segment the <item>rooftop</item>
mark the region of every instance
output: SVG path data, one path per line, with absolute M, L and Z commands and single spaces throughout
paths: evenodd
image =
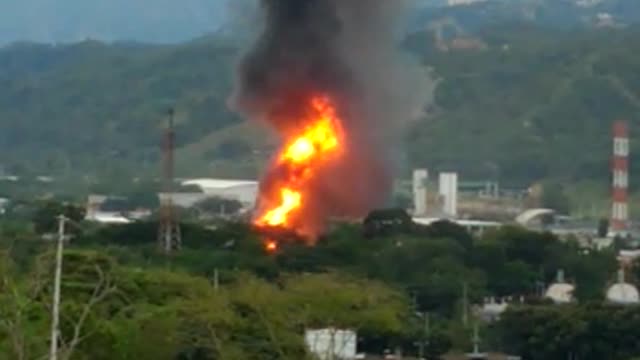
M 193 185 L 198 186 L 202 188 L 212 188 L 221 189 L 240 186 L 249 186 L 253 185 L 257 186 L 258 182 L 254 180 L 242 180 L 224 179 L 202 178 L 196 179 L 190 179 L 182 181 L 181 185 L 186 186 Z

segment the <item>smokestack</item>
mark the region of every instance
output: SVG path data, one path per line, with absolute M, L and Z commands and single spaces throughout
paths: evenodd
M 628 179 L 629 181 L 628 171 L 629 141 L 627 123 L 623 121 L 616 121 L 613 126 L 613 150 L 612 173 L 612 204 L 611 223 L 610 228 L 613 236 L 626 233 L 628 222 Z
M 457 209 L 458 181 L 458 177 L 457 173 L 441 173 L 439 177 L 439 193 L 443 200 L 443 206 L 442 210 L 445 216 L 453 218 L 457 217 Z
M 425 216 L 427 212 L 427 191 L 428 171 L 425 169 L 415 169 L 413 175 L 413 186 L 414 208 L 414 216 Z

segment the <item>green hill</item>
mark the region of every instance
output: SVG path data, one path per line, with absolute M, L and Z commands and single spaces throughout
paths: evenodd
M 487 176 L 499 174 L 501 178 L 522 181 L 551 177 L 559 177 L 579 180 L 585 178 L 607 179 L 611 123 L 617 119 L 629 119 L 633 131 L 640 121 L 640 58 L 637 29 L 572 32 L 560 32 L 523 27 L 501 26 L 483 30 L 480 38 L 486 48 L 481 50 L 436 51 L 430 34 L 418 33 L 407 39 L 408 46 L 421 56 L 425 65 L 432 66 L 443 80 L 436 93 L 437 107 L 430 118 L 417 124 L 409 134 L 409 149 L 412 164 L 429 164 L 438 167 L 463 169 L 468 175 Z
M 65 46 L 21 44 L 0 49 L 0 162 L 7 172 L 61 174 L 144 174 L 158 171 L 158 146 L 166 110 L 173 105 L 177 109 L 178 157 L 178 175 L 255 176 L 276 143 L 263 130 L 246 124 L 227 110 L 226 100 L 231 89 L 234 61 L 239 53 L 236 45 L 227 39 L 212 37 L 177 46 L 156 46 L 86 42 Z M 440 80 L 436 95 L 436 104 L 428 109 L 428 116 L 408 129 L 405 143 L 409 166 L 426 166 L 433 169 L 456 169 L 468 177 L 498 176 L 503 179 L 523 183 L 542 178 L 590 179 L 607 180 L 610 123 L 617 118 L 632 120 L 632 131 L 640 122 L 640 47 L 637 41 L 638 29 L 557 31 L 514 25 L 484 27 L 477 35 L 455 34 L 443 40 L 449 49 L 445 52 L 429 30 L 417 32 L 407 38 L 406 45 Z M 455 36 L 463 44 L 473 44 L 469 49 L 456 49 Z

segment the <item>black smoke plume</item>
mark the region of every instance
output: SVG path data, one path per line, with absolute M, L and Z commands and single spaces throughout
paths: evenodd
M 239 63 L 236 86 L 232 99 L 232 107 L 249 119 L 266 122 L 284 136 L 290 131 L 297 128 L 311 96 L 321 94 L 329 96 L 336 106 L 346 133 L 346 154 L 341 160 L 322 170 L 308 186 L 303 210 L 299 222 L 301 231 L 308 235 L 317 235 L 330 217 L 361 217 L 387 199 L 391 188 L 389 149 L 394 145 L 393 138 L 400 124 L 409 120 L 419 106 L 411 95 L 416 89 L 409 83 L 405 64 L 400 63 L 396 46 L 396 26 L 404 1 L 400 0 L 262 0 L 260 4 L 264 22 L 261 34 Z M 279 180 L 283 173 L 273 168 L 264 175 L 261 185 L 262 192 L 268 192 Z

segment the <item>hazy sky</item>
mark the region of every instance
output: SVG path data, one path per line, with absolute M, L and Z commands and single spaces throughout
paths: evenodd
M 93 38 L 110 41 L 115 40 L 131 40 L 161 42 L 173 42 L 186 40 L 217 30 L 226 16 L 228 0 L 51 0 L 0 0 L 0 44 L 22 40 L 42 42 L 64 42 L 82 40 L 86 38 Z

